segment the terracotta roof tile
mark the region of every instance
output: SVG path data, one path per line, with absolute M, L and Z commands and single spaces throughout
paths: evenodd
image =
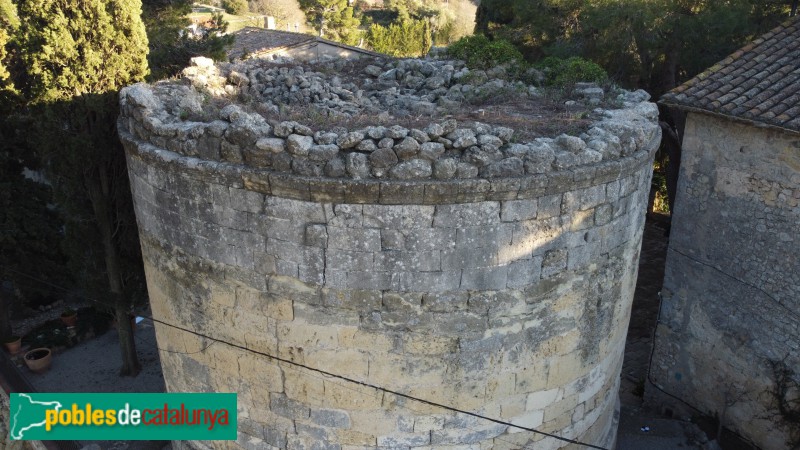
M 796 106 L 794 106 L 788 109 L 781 114 L 781 116 L 786 116 L 786 119 L 783 119 L 787 122 L 789 122 L 796 117 L 800 117 L 800 105 Z
M 800 129 L 800 115 L 792 120 L 784 124 L 784 127 L 796 130 L 796 129 Z
M 781 117 L 785 111 L 787 111 L 790 107 L 787 105 L 783 103 L 777 103 L 779 104 L 774 104 L 771 109 L 771 112 L 775 114 L 778 119 L 782 122 L 786 121 L 791 120 L 791 117 L 788 117 L 781 119 Z
M 360 53 L 376 56 L 379 54 L 370 51 L 354 47 L 306 34 L 252 27 L 246 27 L 233 33 L 234 38 L 234 42 L 227 54 L 230 59 L 240 58 L 247 53 L 267 53 L 281 49 L 296 47 L 308 43 L 316 41 L 323 42 L 336 46 L 345 48 Z
M 800 16 L 791 19 L 743 47 L 699 75 L 661 97 L 660 102 L 669 105 L 701 110 L 800 131 Z

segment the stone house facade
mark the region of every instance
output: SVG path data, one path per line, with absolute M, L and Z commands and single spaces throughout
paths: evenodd
M 671 233 L 650 379 L 655 385 L 709 415 L 717 416 L 724 425 L 765 449 L 796 448 L 800 439 L 798 388 L 800 381 L 800 167 L 800 19 L 794 18 L 738 51 L 700 75 L 662 97 L 661 103 L 688 111 L 679 183 Z

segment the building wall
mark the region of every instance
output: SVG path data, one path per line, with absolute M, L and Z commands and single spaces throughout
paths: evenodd
M 800 439 L 798 424 L 788 425 L 779 411 L 775 393 L 778 389 L 775 367 L 790 370 L 787 399 L 796 398 L 800 371 L 800 199 L 800 135 L 754 127 L 706 115 L 690 113 L 687 121 L 680 178 L 667 259 L 660 321 L 657 332 L 655 353 L 651 370 L 653 380 L 664 389 L 709 414 L 720 416 L 724 424 L 756 442 L 763 449 L 789 448 L 787 441 Z

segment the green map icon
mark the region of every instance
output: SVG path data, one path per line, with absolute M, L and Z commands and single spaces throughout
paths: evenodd
M 9 437 L 14 440 L 237 440 L 237 401 L 235 393 L 11 393 L 10 398 L 10 412 Z
M 40 427 L 44 428 L 46 423 L 45 414 L 46 410 L 59 410 L 63 407 L 61 403 L 57 401 L 38 401 L 32 398 L 31 394 L 19 393 L 11 395 L 10 418 L 10 437 L 15 440 L 25 439 L 25 433 L 29 430 Z

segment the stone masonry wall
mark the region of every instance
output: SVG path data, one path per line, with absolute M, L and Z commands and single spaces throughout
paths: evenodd
M 787 379 L 785 400 L 793 403 L 797 415 L 797 388 L 800 378 L 800 240 L 800 136 L 741 124 L 701 114 L 690 114 L 687 123 L 679 186 L 666 265 L 661 316 L 651 372 L 657 384 L 708 414 L 720 416 L 723 423 L 766 449 L 791 448 L 790 441 L 800 439 L 798 424 L 786 423 L 786 417 L 779 413 L 775 394 L 778 386 L 773 364 L 777 363 L 792 372 Z
M 377 175 L 370 164 L 362 175 L 346 170 L 337 177 L 319 173 L 299 174 L 294 164 L 277 167 L 272 160 L 232 160 L 189 151 L 184 147 L 165 148 L 148 127 L 165 114 L 159 90 L 139 85 L 123 90 L 120 135 L 125 143 L 153 314 L 159 320 L 243 347 L 424 399 L 606 447 L 615 445 L 618 383 L 634 285 L 653 156 L 660 137 L 652 104 L 629 101 L 624 110 L 609 113 L 602 140 L 624 146 L 615 156 L 573 159 L 570 165 L 556 167 L 556 155 L 571 148 L 573 155 L 587 154 L 589 135 L 550 141 L 546 169 L 525 171 L 539 151 L 528 145 L 513 157 L 513 145 L 480 124 L 471 125 L 471 147 L 449 148 L 447 157 L 476 169 L 442 178 L 419 172 L 407 177 Z M 188 442 L 191 448 L 370 449 L 516 449 L 533 442 L 537 449 L 573 448 L 564 442 L 413 401 L 303 369 L 220 342 L 213 343 L 176 327 L 156 325 L 167 387 L 171 391 L 226 391 L 239 393 L 239 439 L 234 442 Z M 519 160 L 522 171 L 490 177 L 482 168 L 492 162 L 465 158 L 469 148 Z M 288 154 L 292 162 L 312 159 L 288 149 L 290 139 L 301 140 L 302 124 L 270 124 L 264 139 L 277 139 L 290 126 L 286 147 L 269 155 Z M 343 161 L 376 152 L 347 145 L 336 148 Z M 391 138 L 394 156 L 403 155 L 405 135 Z M 257 151 L 257 138 L 248 146 L 239 146 L 242 156 Z M 441 153 L 432 160 L 417 156 L 406 159 L 435 165 Z

